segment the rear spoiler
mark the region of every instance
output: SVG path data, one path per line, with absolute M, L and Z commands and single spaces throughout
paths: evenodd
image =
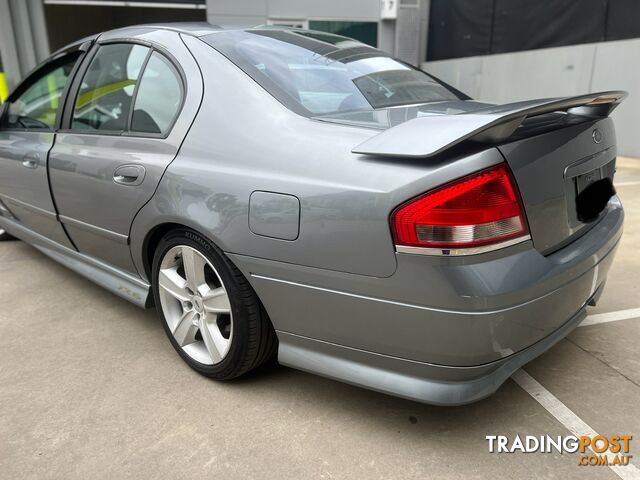
M 415 118 L 387 130 L 367 140 L 354 148 L 353 153 L 381 156 L 423 158 L 431 157 L 464 141 L 471 141 L 490 144 L 502 142 L 512 135 L 526 118 L 553 112 L 563 111 L 594 118 L 606 118 L 628 94 L 623 91 L 609 91 L 572 97 L 532 100 L 488 107 L 468 113 L 449 115 L 436 115 Z

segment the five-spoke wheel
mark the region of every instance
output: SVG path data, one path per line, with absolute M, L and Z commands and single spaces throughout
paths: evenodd
M 161 305 L 167 322 L 175 340 L 190 357 L 203 364 L 217 364 L 227 355 L 233 334 L 233 318 L 228 295 L 217 272 L 208 260 L 194 248 L 187 246 L 177 246 L 172 248 L 165 254 L 160 267 L 159 280 Z
M 256 367 L 275 354 L 277 342 L 274 330 L 255 293 L 244 277 L 219 249 L 206 239 L 189 230 L 177 230 L 171 232 L 162 239 L 156 249 L 153 265 L 154 297 L 164 323 L 165 329 L 173 345 L 181 356 L 193 369 L 212 377 L 222 379 L 232 378 Z

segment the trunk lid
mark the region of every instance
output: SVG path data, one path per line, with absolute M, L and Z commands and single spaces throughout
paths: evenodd
M 614 127 L 611 118 L 599 120 L 584 120 L 574 125 L 548 130 L 543 133 L 522 138 L 497 147 L 504 156 L 512 171 L 521 194 L 534 246 L 543 254 L 548 254 L 566 245 L 587 231 L 590 225 L 595 224 L 599 216 L 585 218 L 579 214 L 578 194 L 584 191 L 589 201 L 598 202 L 597 194 L 586 190 L 592 183 L 608 179 L 612 182 L 615 169 L 616 148 Z M 577 119 L 562 119 L 562 126 Z M 599 138 L 599 143 L 594 142 L 594 137 Z M 598 212 L 602 212 L 602 208 L 598 207 Z M 553 127 L 552 121 L 548 127 Z

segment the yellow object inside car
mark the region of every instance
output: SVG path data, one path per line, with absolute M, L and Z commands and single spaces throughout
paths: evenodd
M 0 103 L 1 103 L 5 102 L 8 96 L 8 87 L 6 81 L 5 75 L 1 70 L 0 73 Z
M 124 89 L 125 87 L 135 85 L 135 80 L 124 80 L 122 81 L 102 86 L 86 92 L 79 95 L 76 102 L 76 108 L 80 109 L 87 106 L 92 102 L 104 96 Z

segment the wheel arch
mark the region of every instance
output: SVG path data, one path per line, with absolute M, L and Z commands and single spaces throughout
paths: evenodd
M 154 226 L 146 235 L 142 244 L 142 260 L 145 276 L 151 283 L 152 279 L 152 271 L 153 261 L 157 247 L 162 238 L 170 232 L 175 230 L 182 229 L 189 230 L 205 238 L 221 251 L 220 245 L 215 239 L 198 229 L 186 224 L 177 222 L 165 222 Z

